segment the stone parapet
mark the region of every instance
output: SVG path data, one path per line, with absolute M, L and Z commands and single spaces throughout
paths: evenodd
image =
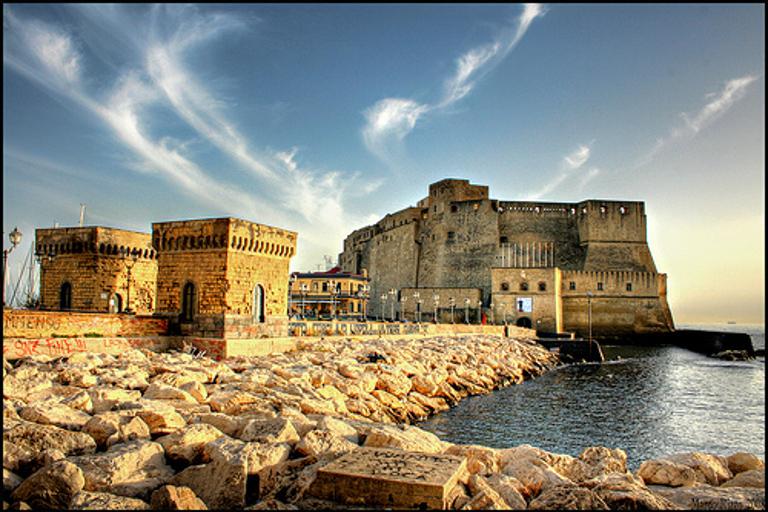
M 147 316 L 138 316 L 122 314 L 94 313 L 82 313 L 51 311 L 19 310 L 3 310 L 3 336 L 12 338 L 81 337 L 86 334 L 97 335 L 106 337 L 129 336 L 157 336 L 166 334 L 168 329 L 168 323 L 166 319 Z

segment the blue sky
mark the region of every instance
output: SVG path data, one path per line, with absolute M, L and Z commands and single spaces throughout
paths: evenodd
M 84 224 L 151 232 L 151 222 L 230 216 L 299 232 L 299 247 L 291 269 L 308 271 L 324 265 L 323 255 L 338 256 L 346 234 L 423 199 L 431 183 L 450 176 L 489 186 L 493 199 L 579 202 L 594 199 L 645 200 L 649 243 L 659 271 L 668 274 L 669 298 L 676 323 L 704 321 L 764 322 L 765 102 L 765 9 L 763 4 L 593 5 L 448 4 L 200 5 L 3 4 L 3 247 L 8 248 L 8 234 L 16 225 L 26 238 L 8 260 L 12 280 L 38 227 L 77 226 L 81 203 L 86 204 Z

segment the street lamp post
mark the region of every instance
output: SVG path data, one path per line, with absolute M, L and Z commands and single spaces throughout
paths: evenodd
M 302 300 L 302 305 L 301 316 L 304 321 L 306 319 L 305 312 L 305 300 L 309 287 L 306 283 L 304 283 L 300 285 L 300 289 Z
M 478 308 L 478 325 L 481 325 L 482 323 L 482 300 L 478 300 L 477 302 Z
M 334 280 L 330 280 L 328 284 L 331 297 L 331 320 L 335 319 L 335 295 L 337 291 L 336 287 L 338 283 Z
M 491 303 L 489 305 L 491 317 L 491 324 L 494 325 L 495 325 L 494 316 L 494 305 L 495 304 Z
M 592 292 L 587 292 L 588 304 L 588 314 L 589 336 L 589 340 L 593 339 L 592 338 L 592 308 L 591 304 L 592 296 Z
M 468 326 L 469 325 L 468 316 L 468 311 L 469 305 L 471 301 L 467 298 L 466 300 L 465 298 L 465 322 Z
M 391 319 L 394 321 L 395 316 L 394 311 L 394 307 L 396 299 L 397 292 L 398 291 L 394 289 L 390 289 L 388 293 L 391 299 Z
M 132 268 L 134 267 L 138 259 L 140 251 L 136 249 L 130 250 L 126 248 L 121 248 L 119 252 L 120 256 L 124 259 L 124 263 L 127 270 L 127 283 L 126 304 L 125 313 L 132 313 L 130 305 L 130 297 L 131 275 Z
M 404 311 L 405 303 L 407 300 L 407 296 L 403 295 L 400 300 L 401 300 L 401 321 L 403 321 L 405 320 L 405 316 Z
M 7 262 L 8 256 L 13 250 L 21 241 L 22 237 L 22 233 L 18 231 L 16 226 L 13 231 L 9 235 L 9 239 L 12 245 L 9 249 L 3 251 L 4 256 L 3 263 L 3 306 L 6 306 L 5 298 L 7 271 Z
M 456 304 L 455 299 L 454 297 L 450 297 L 449 300 L 450 307 L 451 311 L 451 323 L 454 324 L 454 313 Z
M 381 319 L 382 323 L 384 321 L 385 311 L 385 307 L 387 299 L 387 294 L 381 294 L 380 298 L 381 300 Z
M 437 324 L 437 312 L 440 298 L 439 295 L 435 294 L 432 298 L 433 298 L 434 308 L 434 323 Z

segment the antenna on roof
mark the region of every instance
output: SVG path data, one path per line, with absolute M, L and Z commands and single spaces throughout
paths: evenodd
M 80 214 L 78 227 L 82 227 L 84 215 L 85 208 L 85 204 L 84 203 L 80 203 Z

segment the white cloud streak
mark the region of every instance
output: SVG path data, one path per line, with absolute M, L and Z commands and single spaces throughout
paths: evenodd
M 536 201 L 545 198 L 560 187 L 571 178 L 580 175 L 580 179 L 578 185 L 574 187 L 575 191 L 579 192 L 593 179 L 599 175 L 599 170 L 595 167 L 586 170 L 586 172 L 578 172 L 587 162 L 591 155 L 591 147 L 593 143 L 586 145 L 581 145 L 575 150 L 563 158 L 560 168 L 560 172 L 548 183 L 537 192 L 532 193 L 526 197 L 527 200 Z
M 634 167 L 635 170 L 646 165 L 656 158 L 656 156 L 668 147 L 680 141 L 692 139 L 703 129 L 707 127 L 722 117 L 740 100 L 745 96 L 748 87 L 760 77 L 756 75 L 749 75 L 727 81 L 719 92 L 709 94 L 705 97 L 710 100 L 700 110 L 696 115 L 692 116 L 683 112 L 679 115 L 683 121 L 683 126 L 673 127 L 667 137 L 658 139 L 652 149 L 640 159 Z
M 256 150 L 227 116 L 215 94 L 202 85 L 191 65 L 190 54 L 205 51 L 206 45 L 234 32 L 248 29 L 242 21 L 230 15 L 203 15 L 193 6 L 154 6 L 146 18 L 131 18 L 120 8 L 96 6 L 81 7 L 79 13 L 84 22 L 111 28 L 98 37 L 112 37 L 115 46 L 130 47 L 121 54 L 141 56 L 134 62 L 120 62 L 113 67 L 121 70 L 115 82 L 100 95 L 83 79 L 86 54 L 78 48 L 74 32 L 35 20 L 23 20 L 15 16 L 10 7 L 4 5 L 4 64 L 53 94 L 73 101 L 104 122 L 114 136 L 137 159 L 129 168 L 156 174 L 193 199 L 224 210 L 231 215 L 259 222 L 277 224 L 288 229 L 310 228 L 310 243 L 329 250 L 328 244 L 348 233 L 350 221 L 342 206 L 347 194 L 355 195 L 355 190 L 373 190 L 379 185 L 368 182 L 362 183 L 359 174 L 348 178 L 337 172 L 320 172 L 299 166 L 295 160 L 297 148 L 289 152 Z M 229 175 L 213 174 L 196 163 L 193 154 L 185 150 L 190 141 L 177 141 L 153 115 L 157 111 L 176 115 L 203 140 L 240 165 L 253 180 L 253 188 L 246 189 L 227 183 Z
M 481 79 L 496 67 L 517 44 L 525 34 L 533 20 L 544 15 L 547 10 L 539 4 L 525 4 L 522 14 L 490 43 L 470 50 L 456 59 L 456 72 L 445 80 L 442 96 L 434 105 L 420 103 L 412 99 L 398 98 L 387 98 L 379 101 L 363 112 L 365 124 L 362 130 L 363 141 L 368 150 L 377 157 L 392 166 L 402 161 L 404 153 L 404 138 L 415 129 L 418 121 L 428 114 L 445 111 L 471 93 Z

